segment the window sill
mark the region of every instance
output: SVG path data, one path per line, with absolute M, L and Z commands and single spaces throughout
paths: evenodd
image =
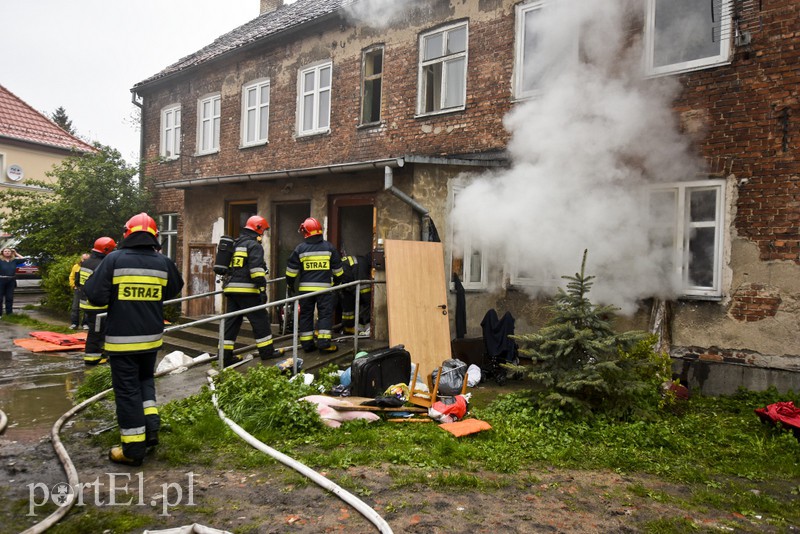
M 218 149 L 215 150 L 206 152 L 198 152 L 193 155 L 196 157 L 200 157 L 218 154 L 221 151 Z
M 381 121 L 361 124 L 357 125 L 356 130 L 363 130 L 378 129 L 383 128 L 387 125 L 385 123 L 382 119 Z
M 466 109 L 466 106 L 462 106 L 457 108 L 451 108 L 446 110 L 442 110 L 434 112 L 422 113 L 417 114 L 413 117 L 416 119 L 422 119 L 433 118 L 441 116 L 446 115 L 462 112 Z
M 317 131 L 306 133 L 302 133 L 295 136 L 295 141 L 307 140 L 311 140 L 325 136 L 329 135 L 331 133 L 330 128 L 326 130 Z
M 171 157 L 167 158 L 160 155 L 158 164 L 166 164 L 174 162 L 179 160 L 180 159 L 179 155 L 178 157 Z
M 245 145 L 243 144 L 239 146 L 239 149 L 242 150 L 261 147 L 267 146 L 269 143 L 268 139 L 266 141 L 255 143 L 247 144 Z

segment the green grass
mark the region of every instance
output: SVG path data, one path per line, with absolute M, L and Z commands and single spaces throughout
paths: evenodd
M 1 317 L 0 320 L 10 323 L 30 328 L 31 330 L 48 331 L 66 334 L 71 334 L 75 332 L 66 326 L 53 324 L 34 319 L 23 313 L 15 313 L 10 315 L 6 314 Z

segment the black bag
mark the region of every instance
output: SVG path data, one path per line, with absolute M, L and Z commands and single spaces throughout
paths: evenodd
M 467 365 L 462 361 L 458 359 L 446 359 L 441 366 L 442 374 L 439 382 L 438 391 L 438 395 L 448 396 L 452 396 L 460 394 L 462 389 L 467 370 Z M 431 383 L 435 384 L 438 372 L 435 368 L 431 375 Z
M 351 396 L 357 396 L 375 398 L 382 395 L 390 386 L 401 383 L 407 384 L 410 380 L 411 368 L 411 360 L 409 352 L 405 350 L 403 345 L 374 350 L 367 355 L 353 361 L 351 368 Z

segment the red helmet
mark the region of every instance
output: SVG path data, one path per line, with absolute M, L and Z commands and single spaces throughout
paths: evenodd
M 259 235 L 262 235 L 264 231 L 270 228 L 269 224 L 267 222 L 263 217 L 256 215 L 249 217 L 244 227 L 255 232 Z
M 94 242 L 93 251 L 104 254 L 107 254 L 116 248 L 116 243 L 113 238 L 107 237 L 100 237 Z
M 298 231 L 302 233 L 304 238 L 306 238 L 314 235 L 318 235 L 322 234 L 322 227 L 319 221 L 313 217 L 309 217 L 301 224 Z
M 155 237 L 158 237 L 158 229 L 155 220 L 146 213 L 143 212 L 130 218 L 126 223 L 123 237 L 126 238 L 132 233 L 144 231 L 148 232 Z

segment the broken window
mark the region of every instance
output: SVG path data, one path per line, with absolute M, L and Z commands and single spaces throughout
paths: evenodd
M 171 105 L 161 110 L 161 129 L 160 152 L 161 157 L 167 159 L 174 159 L 180 156 L 181 126 L 181 105 Z
M 327 62 L 322 64 L 306 68 L 299 72 L 299 98 L 298 135 L 310 135 L 329 131 L 330 121 L 330 112 L 332 77 L 332 62 Z
M 423 114 L 464 108 L 466 95 L 467 28 L 466 22 L 421 35 L 420 41 L 419 92 L 418 113 Z
M 655 249 L 664 251 L 664 259 L 681 281 L 683 296 L 708 297 L 719 297 L 722 293 L 721 285 L 724 211 L 724 180 L 707 180 L 654 187 L 650 194 L 650 210 L 651 218 L 650 239 Z
M 268 139 L 268 125 L 270 98 L 270 82 L 268 79 L 251 82 L 243 87 L 242 102 L 242 146 L 250 146 L 267 143 Z
M 646 65 L 648 74 L 663 74 L 689 71 L 726 63 L 729 59 L 730 45 L 732 0 L 646 0 L 647 9 L 645 26 L 646 48 Z
M 363 55 L 361 124 L 367 124 L 376 123 L 381 120 L 381 102 L 383 63 L 383 47 L 377 47 L 365 51 Z
M 483 254 L 478 248 L 473 246 L 470 235 L 460 235 L 457 240 L 453 239 L 452 224 L 449 243 L 453 244 L 451 248 L 451 272 L 458 276 L 466 290 L 486 289 L 486 260 Z M 456 205 L 459 192 L 467 186 L 463 183 L 457 183 L 452 186 L 451 193 L 451 210 Z M 450 287 L 454 289 L 454 281 L 451 273 Z
M 207 154 L 219 151 L 220 131 L 221 103 L 221 95 L 218 93 L 200 99 L 198 103 L 198 154 Z

